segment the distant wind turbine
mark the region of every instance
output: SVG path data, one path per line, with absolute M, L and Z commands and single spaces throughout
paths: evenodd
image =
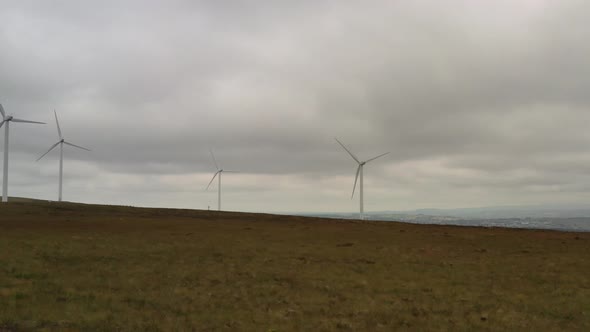
M 359 188 L 360 194 L 360 219 L 363 220 L 364 218 L 364 203 L 363 190 L 364 192 L 363 185 L 363 169 L 365 165 L 369 162 L 379 158 L 390 153 L 387 152 L 365 161 L 361 161 L 343 144 L 336 138 L 335 139 L 348 153 L 358 164 L 358 168 L 357 168 L 355 180 L 351 197 L 351 199 L 353 198 L 358 178 L 360 173 L 360 184 Z
M 59 145 L 60 147 L 60 153 L 59 174 L 59 190 L 58 201 L 62 202 L 62 195 L 63 173 L 63 145 L 65 144 L 70 146 L 88 151 L 91 151 L 88 149 L 68 142 L 63 138 L 61 130 L 59 124 L 58 118 L 55 109 L 54 113 L 56 121 L 57 129 L 59 137 L 59 141 L 50 147 L 48 151 L 46 152 L 40 157 L 36 160 L 39 161 L 52 150 Z
M 221 211 L 221 191 L 222 191 L 221 187 L 221 183 L 222 173 L 226 172 L 231 173 L 239 173 L 236 171 L 231 171 L 220 168 L 216 160 L 212 150 L 210 150 L 211 155 L 217 171 L 209 183 L 206 189 L 207 191 L 213 182 L 216 176 L 218 176 L 218 211 Z
M 2 122 L 0 122 L 0 128 L 5 124 L 6 124 L 5 128 L 4 151 L 3 179 L 2 198 L 2 202 L 8 202 L 8 171 L 9 149 L 9 132 L 10 122 L 30 123 L 39 124 L 46 124 L 42 122 L 31 121 L 19 119 L 15 118 L 11 115 L 6 116 L 3 106 L 0 103 L 0 112 L 2 116 Z

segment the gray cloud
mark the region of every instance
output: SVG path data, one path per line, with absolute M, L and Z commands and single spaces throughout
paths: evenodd
M 0 17 L 0 100 L 10 114 L 48 122 L 47 127 L 17 126 L 11 133 L 11 194 L 52 198 L 57 184 L 50 172 L 57 171 L 56 154 L 31 164 L 56 138 L 51 110 L 57 108 L 65 136 L 76 143 L 93 148 L 92 153 L 66 150 L 66 198 L 91 202 L 196 207 L 214 206 L 215 194 L 202 192 L 214 169 L 207 150 L 212 147 L 224 167 L 242 170 L 241 174 L 225 178 L 227 208 L 259 211 L 348 210 L 357 208 L 349 199 L 355 164 L 332 139 L 337 135 L 363 159 L 391 150 L 390 156 L 367 166 L 367 209 L 386 209 L 582 201 L 588 198 L 587 133 L 590 79 L 587 13 L 590 6 L 582 1 L 496 1 L 484 4 L 465 0 L 441 1 L 357 2 L 325 1 L 107 1 L 91 6 L 77 2 L 2 1 Z

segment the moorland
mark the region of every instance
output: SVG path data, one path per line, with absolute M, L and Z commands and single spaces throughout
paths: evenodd
M 230 212 L 168 209 L 156 209 L 19 200 L 0 205 L 0 331 L 40 330 L 53 331 L 189 331 L 351 331 L 432 330 L 471 331 L 475 330 L 522 331 L 590 330 L 590 234 L 551 231 L 408 224 L 393 222 L 369 222 Z

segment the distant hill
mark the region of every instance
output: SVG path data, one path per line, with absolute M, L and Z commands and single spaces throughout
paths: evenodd
M 498 227 L 545 229 L 572 231 L 590 231 L 590 208 L 575 206 L 510 206 L 508 207 L 494 207 L 447 209 L 422 209 L 406 211 L 382 211 L 365 213 L 365 218 L 369 220 L 396 221 L 423 224 L 441 224 L 471 226 Z M 357 219 L 360 214 L 356 213 L 310 213 L 304 215 L 330 218 Z
M 406 213 L 430 215 L 446 215 L 455 217 L 472 219 L 525 218 L 590 218 L 590 208 L 577 206 L 550 206 L 544 205 L 542 206 L 506 206 L 492 207 L 470 208 L 448 209 L 421 209 L 405 212 Z
M 545 229 L 567 231 L 590 232 L 590 208 L 575 206 L 545 206 L 513 206 L 449 209 L 422 209 L 406 211 L 387 211 L 365 212 L 366 220 L 379 221 L 396 221 L 417 224 L 470 226 Z M 69 208 L 102 215 L 116 212 L 135 213 L 142 211 L 157 211 L 161 215 L 182 215 L 193 216 L 204 211 L 185 209 L 148 208 L 138 208 L 134 209 L 128 206 L 101 205 L 65 202 L 59 203 L 61 208 Z M 358 212 L 351 213 L 289 213 L 284 215 L 338 219 L 358 219 Z M 17 197 L 10 197 L 8 202 L 20 205 L 53 206 L 55 201 Z M 250 215 L 265 216 L 271 216 L 271 214 L 259 214 L 232 212 L 222 212 L 227 215 L 237 215 L 246 216 Z
M 21 197 L 10 197 L 8 198 L 9 202 L 27 203 L 38 202 L 48 202 L 48 200 L 37 199 Z

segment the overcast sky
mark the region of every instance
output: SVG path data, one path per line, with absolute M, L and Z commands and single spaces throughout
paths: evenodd
M 242 172 L 223 175 L 224 209 L 248 211 L 357 211 L 358 199 L 350 200 L 356 164 L 334 140 L 336 136 L 363 160 L 388 151 L 392 153 L 365 166 L 365 210 L 387 210 L 555 203 L 580 204 L 590 200 L 590 2 L 581 0 L 399 1 L 245 1 L 8 1 L 0 0 L 0 101 L 9 115 L 49 123 L 43 126 L 17 123 L 11 126 L 9 195 L 57 199 L 58 150 L 35 162 L 58 138 L 52 111 L 57 110 L 65 139 L 93 150 L 88 152 L 65 147 L 64 199 L 80 202 L 207 209 L 216 207 L 216 185 L 210 192 L 203 191 L 216 169 L 207 150 L 212 147 L 222 167 Z

